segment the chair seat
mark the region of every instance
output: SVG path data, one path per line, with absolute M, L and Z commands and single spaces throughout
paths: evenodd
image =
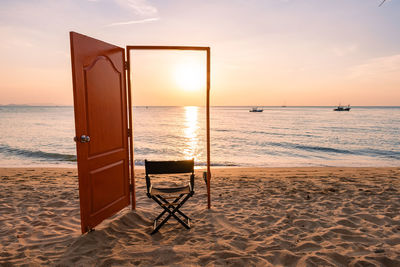
M 178 187 L 160 188 L 151 187 L 150 194 L 153 195 L 160 195 L 179 194 L 189 194 L 190 192 L 190 186 L 188 185 L 189 186 Z

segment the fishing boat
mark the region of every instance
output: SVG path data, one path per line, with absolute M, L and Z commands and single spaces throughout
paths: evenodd
M 351 107 L 350 109 L 350 105 L 346 106 L 348 107 L 341 106 L 340 103 L 338 107 L 333 110 L 336 111 L 350 111 Z
M 258 107 L 253 107 L 253 108 L 248 111 L 250 112 L 263 112 L 263 109 Z

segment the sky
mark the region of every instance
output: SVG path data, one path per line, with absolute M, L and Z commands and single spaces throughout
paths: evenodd
M 400 105 L 400 0 L 387 1 L 380 7 L 381 0 L 208 0 L 202 1 L 134 0 L 0 0 L 0 104 L 73 105 L 69 31 L 75 31 L 123 47 L 127 45 L 190 45 L 211 47 L 211 105 L 240 105 L 257 106 L 278 105 L 334 106 L 339 104 L 364 105 Z M 135 105 L 201 105 L 205 103 L 204 82 L 199 82 L 193 71 L 204 78 L 205 54 L 154 52 L 134 52 L 133 61 L 136 72 L 132 73 Z

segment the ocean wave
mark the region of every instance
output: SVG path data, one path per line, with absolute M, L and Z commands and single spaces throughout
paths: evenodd
M 265 136 L 284 137 L 282 138 L 291 137 L 319 137 L 318 135 L 310 133 L 286 132 L 274 132 L 270 130 L 263 130 L 265 131 L 259 130 L 243 130 L 242 132 L 250 135 L 257 134 Z M 282 131 L 283 130 L 289 130 L 286 128 L 279 128 L 278 130 Z
M 210 166 L 215 167 L 236 167 L 240 166 L 240 165 L 230 162 L 218 162 L 212 161 L 210 165 Z M 144 166 L 144 160 L 138 159 L 139 160 L 135 160 L 135 166 Z M 208 163 L 204 162 L 195 161 L 195 166 L 199 166 L 203 167 L 208 165 L 206 164 Z M 171 160 L 173 160 L 172 158 Z
M 218 132 L 233 132 L 233 130 L 225 129 L 213 129 L 213 131 Z
M 400 159 L 400 151 L 386 150 L 382 150 L 369 148 L 367 149 L 363 149 L 357 150 L 358 154 L 363 155 L 367 155 L 372 156 L 370 155 L 377 156 L 378 156 L 386 158 L 397 159 L 397 160 Z
M 300 150 L 312 152 L 322 152 L 321 157 L 325 157 L 326 153 L 333 153 L 345 155 L 370 156 L 371 157 L 378 156 L 384 158 L 392 159 L 396 159 L 396 160 L 400 159 L 400 151 L 388 150 L 381 150 L 372 148 L 356 149 L 351 150 L 347 149 L 333 148 L 332 147 L 320 146 L 307 145 L 299 144 L 284 142 L 280 143 L 274 142 L 268 142 L 268 145 L 278 147 L 287 148 L 292 151 L 291 154 L 295 150 Z M 326 157 L 327 159 L 330 157 Z
M 32 150 L 20 148 L 11 147 L 7 145 L 0 145 L 0 153 L 3 154 L 10 156 L 20 156 L 28 158 L 39 158 L 48 160 L 61 161 L 75 162 L 77 159 L 76 155 L 58 153 L 54 153 L 46 152 L 39 150 Z
M 263 146 L 268 146 L 284 148 L 291 150 L 293 149 L 298 150 L 313 151 L 330 153 L 345 154 L 356 154 L 354 151 L 343 149 L 334 148 L 321 146 L 305 145 L 293 143 L 285 142 L 266 142 Z
M 295 144 L 294 143 L 293 148 L 302 150 L 313 151 L 317 151 L 334 153 L 343 154 L 353 154 L 355 153 L 349 150 L 332 148 L 330 147 L 313 146 L 307 145 L 299 145 Z

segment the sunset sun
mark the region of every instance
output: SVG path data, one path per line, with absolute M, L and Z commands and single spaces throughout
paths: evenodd
M 205 81 L 206 77 L 204 67 L 203 69 L 201 65 L 194 62 L 186 62 L 180 64 L 176 66 L 174 73 L 174 78 L 176 83 L 180 89 L 187 91 L 196 91 L 200 89 L 205 85 Z

